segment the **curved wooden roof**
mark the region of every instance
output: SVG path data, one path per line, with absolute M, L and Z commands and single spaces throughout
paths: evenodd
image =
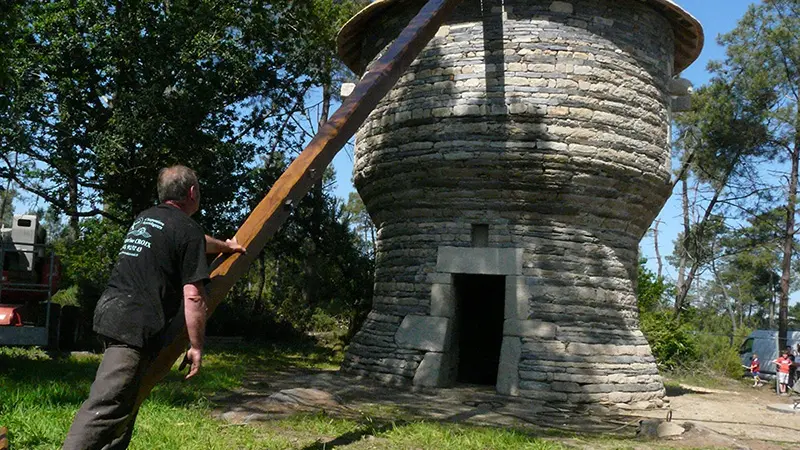
M 699 21 L 677 4 L 670 0 L 641 0 L 648 3 L 663 14 L 671 22 L 675 35 L 675 74 L 679 73 L 693 63 L 699 56 L 704 44 L 704 35 L 702 27 Z M 350 69 L 359 74 L 365 69 L 361 65 L 361 32 L 369 22 L 389 7 L 401 2 L 408 2 L 408 0 L 375 0 L 350 19 L 342 28 L 337 37 L 337 49 L 340 58 Z

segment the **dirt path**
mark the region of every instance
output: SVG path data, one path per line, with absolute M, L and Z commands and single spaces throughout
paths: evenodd
M 737 383 L 731 383 L 722 388 L 709 393 L 707 389 L 683 385 L 679 388 L 668 388 L 669 409 L 672 413 L 672 420 L 679 423 L 686 422 L 696 423 L 746 444 L 748 448 L 757 449 L 786 448 L 800 448 L 800 414 L 787 414 L 767 409 L 767 405 L 793 404 L 789 397 L 781 397 L 776 395 L 773 388 L 768 385 L 757 388 L 746 387 Z M 664 418 L 664 411 L 647 411 L 640 414 L 645 416 Z
M 336 372 L 291 370 L 267 375 L 256 373 L 249 374 L 243 388 L 238 392 L 212 399 L 218 406 L 215 414 L 230 422 L 266 421 L 298 412 L 324 409 L 330 414 L 354 418 L 368 416 L 372 419 L 389 421 L 421 419 L 527 429 L 533 432 L 558 430 L 567 432 L 559 442 L 579 448 L 599 448 L 596 441 L 588 446 L 565 436 L 574 433 L 610 436 L 630 442 L 631 448 L 731 448 L 759 450 L 800 448 L 800 438 L 793 443 L 800 420 L 800 415 L 786 414 L 767 410 L 767 404 L 792 403 L 787 397 L 778 397 L 767 387 L 752 389 L 736 383 L 712 390 L 687 386 L 668 389 L 668 407 L 658 410 L 630 412 L 600 408 L 568 409 L 530 400 L 496 395 L 490 388 L 479 386 L 463 386 L 447 389 L 426 389 L 392 388 L 366 380 L 357 380 Z M 692 429 L 677 439 L 655 443 L 634 440 L 639 420 L 646 417 L 664 419 L 671 410 L 673 423 L 692 422 Z M 295 388 L 313 388 L 332 394 L 340 404 L 317 407 L 279 405 L 267 399 L 272 393 Z

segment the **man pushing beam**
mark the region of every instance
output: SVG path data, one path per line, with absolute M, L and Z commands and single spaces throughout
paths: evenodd
M 182 309 L 190 344 L 184 360 L 191 364 L 186 379 L 195 376 L 201 369 L 207 306 L 205 285 L 210 277 L 206 254 L 244 252 L 244 248 L 234 240 L 221 241 L 205 235 L 200 226 L 189 217 L 200 209 L 200 186 L 194 171 L 184 166 L 173 166 L 160 171 L 157 187 L 160 204 L 141 213 L 129 229 L 105 291 L 98 301 L 94 316 L 94 329 L 101 338 L 105 351 L 89 396 L 77 413 L 64 444 L 64 449 L 123 449 L 129 444 L 138 410 L 137 397 L 144 375 L 167 338 L 168 326 Z
M 110 340 L 89 398 L 77 414 L 64 446 L 66 450 L 83 449 L 118 449 L 127 447 L 138 408 L 156 383 L 163 378 L 181 355 L 191 364 L 190 377 L 200 369 L 202 353 L 202 334 L 206 319 L 223 300 L 228 292 L 288 216 L 292 205 L 296 204 L 320 178 L 335 155 L 355 133 L 360 125 L 416 58 L 461 0 L 429 0 L 359 83 L 354 91 L 323 126 L 302 153 L 295 159 L 249 216 L 232 241 L 209 240 L 208 253 L 232 253 L 215 261 L 208 286 L 203 290 L 203 272 L 190 263 L 185 271 L 192 274 L 184 279 L 182 269 L 172 268 L 173 283 L 182 284 L 186 317 L 185 321 L 157 322 L 162 328 L 156 333 L 149 329 L 134 327 L 139 331 L 119 333 Z M 148 307 L 157 312 L 156 297 L 146 297 L 118 295 L 98 303 L 95 321 L 97 332 L 112 330 L 116 320 L 122 323 L 138 316 L 123 316 L 114 309 L 131 302 L 134 306 L 124 310 L 129 312 Z M 139 236 L 133 236 L 120 253 L 120 262 L 135 257 L 122 252 L 140 255 L 151 249 L 137 240 L 144 236 L 141 231 L 135 231 Z M 182 192 L 188 209 L 177 208 L 188 216 L 199 206 L 199 185 L 195 185 L 196 197 L 188 186 Z M 107 371 L 111 364 L 124 366 L 126 373 L 123 377 Z M 125 343 L 125 338 L 138 345 L 150 345 L 150 339 L 155 339 L 152 349 L 137 349 Z M 118 408 L 104 396 L 116 393 L 124 404 Z M 114 411 L 111 419 L 93 419 L 91 414 L 102 415 L 106 411 Z M 199 247 L 197 232 L 193 232 L 192 244 Z M 164 314 L 158 318 L 163 321 L 175 305 L 167 312 L 165 303 Z M 140 228 L 136 221 L 128 235 Z M 200 251 L 195 247 L 191 260 Z

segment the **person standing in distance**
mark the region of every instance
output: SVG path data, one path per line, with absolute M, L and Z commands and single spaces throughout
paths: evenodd
M 789 376 L 790 368 L 793 363 L 789 357 L 790 353 L 790 349 L 784 349 L 780 357 L 773 361 L 776 365 L 777 371 L 777 378 L 779 385 L 780 396 L 787 393 L 786 389 L 789 381 Z
M 244 252 L 244 248 L 234 240 L 221 241 L 205 235 L 200 226 L 189 217 L 200 209 L 200 188 L 195 171 L 180 165 L 160 170 L 157 186 L 160 204 L 143 212 L 135 219 L 126 236 L 106 289 L 98 301 L 94 315 L 94 328 L 104 343 L 104 355 L 87 399 L 76 414 L 63 446 L 64 450 L 123 449 L 129 446 L 137 413 L 136 400 L 141 382 L 150 364 L 164 345 L 165 335 L 173 319 L 185 321 L 191 346 L 184 359 L 191 364 L 187 379 L 196 375 L 201 368 L 206 318 L 206 296 L 205 285 L 209 278 L 206 254 Z

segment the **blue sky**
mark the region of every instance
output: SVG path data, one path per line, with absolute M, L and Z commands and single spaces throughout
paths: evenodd
M 683 72 L 682 76 L 692 81 L 696 87 L 707 83 L 710 77 L 706 67 L 709 61 L 724 58 L 724 49 L 716 43 L 717 36 L 732 30 L 752 2 L 745 0 L 681 0 L 676 2 L 701 22 L 705 33 L 705 46 L 698 60 Z M 672 253 L 673 243 L 680 230 L 682 221 L 681 217 L 679 196 L 672 195 L 659 216 L 661 223 L 659 230 L 659 245 L 662 256 Z M 354 189 L 351 182 L 351 176 L 353 163 L 351 150 L 345 149 L 337 155 L 333 163 L 336 172 L 337 184 L 335 188 L 336 195 L 345 199 Z M 648 259 L 648 266 L 655 272 L 656 266 L 652 237 L 648 236 L 641 241 L 642 255 Z M 669 278 L 675 278 L 675 270 L 665 262 L 664 274 Z

